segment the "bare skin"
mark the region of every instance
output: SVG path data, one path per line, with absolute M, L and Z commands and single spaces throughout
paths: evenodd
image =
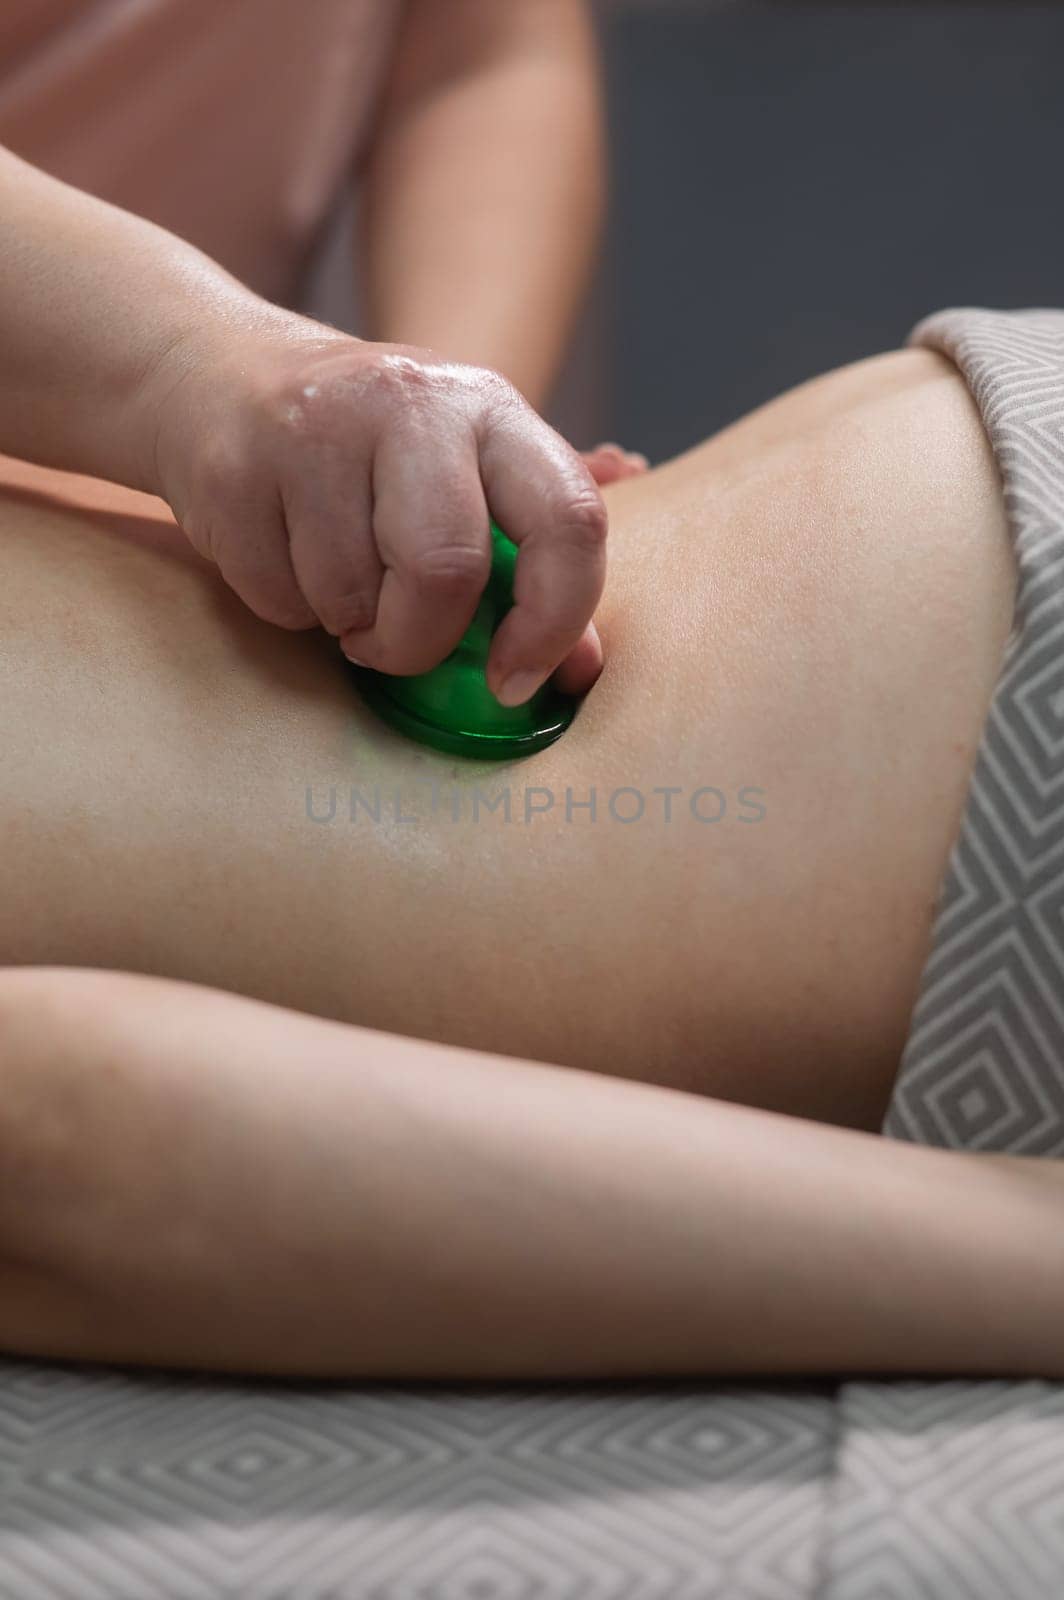
M 324 1022 L 201 989 L 118 974 L 36 970 L 0 974 L 0 1147 L 6 1179 L 0 1194 L 0 1348 L 39 1356 L 313 1375 L 438 1378 L 877 1371 L 1064 1375 L 1060 1329 L 1064 1308 L 1064 1190 L 1055 1163 L 942 1152 L 589 1073 L 459 1051 Z
M 938 356 L 908 351 L 861 364 L 797 391 L 666 468 L 611 488 L 611 577 L 598 618 L 610 663 L 567 736 L 537 757 L 497 771 L 447 759 L 390 733 L 362 708 L 337 649 L 323 635 L 290 635 L 257 622 L 180 540 L 157 502 L 67 479 L 61 492 L 112 510 L 84 515 L 55 500 L 62 480 L 10 463 L 5 475 L 28 486 L 0 499 L 5 575 L 0 604 L 5 892 L 0 908 L 0 964 L 99 965 L 191 979 L 369 1027 L 662 1083 L 834 1122 L 877 1128 L 897 1066 L 941 879 L 1010 620 L 1013 575 L 995 468 L 962 380 Z M 476 787 L 493 799 L 509 785 L 512 818 L 473 805 Z M 761 821 L 738 799 L 742 788 L 760 791 Z M 433 813 L 425 781 L 453 784 Z
M 517 1377 L 700 1373 L 907 1371 L 1063 1375 L 1064 1188 L 1058 1163 L 915 1148 L 872 1135 L 895 1067 L 940 878 L 1010 619 L 1013 579 L 995 471 L 965 390 L 946 363 L 914 352 L 866 363 L 787 397 L 671 467 L 612 495 L 616 550 L 602 622 L 611 666 L 566 739 L 508 777 L 513 786 L 586 789 L 750 782 L 765 791 L 761 823 L 604 824 L 580 827 L 553 808 L 529 822 L 423 813 L 414 825 L 310 822 L 304 786 L 455 776 L 454 766 L 385 734 L 353 705 L 349 683 L 321 640 L 266 632 L 142 505 L 97 485 L 67 483 L 66 497 L 112 507 L 89 514 L 59 509 L 32 468 L 5 468 L 28 487 L 5 495 L 3 828 L 8 889 L 0 924 L 3 962 L 140 966 L 449 1042 L 396 1037 L 170 981 L 62 968 L 0 972 L 0 1346 L 43 1356 L 359 1377 Z
M 0 449 L 44 466 L 89 474 L 164 498 L 192 547 L 211 562 L 256 616 L 287 629 L 322 628 L 339 639 L 347 654 L 388 672 L 428 671 L 458 642 L 471 619 L 491 564 L 487 497 L 519 547 L 514 606 L 494 638 L 487 672 L 493 691 L 509 706 L 523 702 L 560 666 L 575 693 L 591 687 L 601 666 L 601 646 L 591 620 L 604 583 L 606 515 L 590 465 L 535 412 L 504 377 L 407 343 L 368 343 L 262 300 L 190 245 L 146 221 L 62 183 L 0 147 Z

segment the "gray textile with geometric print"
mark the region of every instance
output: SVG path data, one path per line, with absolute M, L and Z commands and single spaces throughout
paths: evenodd
M 0 1600 L 1060 1600 L 1064 1593 L 1064 1385 L 1032 1381 L 873 1381 L 815 1384 L 368 1385 L 266 1382 L 14 1361 L 0 1362 Z M 983 742 L 964 825 L 944 887 L 934 945 L 885 1131 L 924 1142 L 1039 1153 L 1064 1153 L 1064 1069 L 1061 938 L 1064 872 L 1064 314 L 963 312 L 932 318 L 916 336 L 947 351 L 968 377 L 998 454 L 1021 568 L 1018 621 Z
M 943 884 L 933 943 L 885 1131 L 920 1142 L 1031 1154 L 1064 1156 L 1064 312 L 956 310 L 927 319 L 912 334 L 913 341 L 941 350 L 959 366 L 977 402 L 1001 471 L 1016 561 L 1017 593 L 1014 624 L 978 754 L 963 822 Z

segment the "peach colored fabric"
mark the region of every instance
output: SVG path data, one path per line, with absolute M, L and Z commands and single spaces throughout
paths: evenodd
M 402 0 L 0 0 L 0 142 L 51 173 L 152 219 L 197 244 L 257 291 L 281 300 L 290 298 L 314 236 L 348 170 L 363 151 L 393 45 Z
M 9 491 L 26 493 L 76 510 L 107 515 L 124 515 L 177 528 L 169 506 L 157 497 L 100 479 L 46 467 L 0 454 L 0 497 Z

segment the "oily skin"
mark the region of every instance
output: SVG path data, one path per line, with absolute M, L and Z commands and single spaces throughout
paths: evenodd
M 889 1093 L 931 927 L 934 905 L 1011 620 L 1013 576 L 996 469 L 965 386 L 944 359 L 912 350 L 863 363 L 798 390 L 665 468 L 610 489 L 610 575 L 597 619 L 608 665 L 568 735 L 539 756 L 489 775 L 399 739 L 361 709 L 335 644 L 263 625 L 169 532 L 154 503 L 94 485 L 65 485 L 97 508 L 90 516 L 56 505 L 39 470 L 5 465 L 4 481 L 23 481 L 0 501 L 7 573 L 0 609 L 0 666 L 5 682 L 0 812 L 7 890 L 0 912 L 0 963 L 96 964 L 188 978 L 373 1027 L 653 1081 L 826 1120 L 875 1127 Z M 648 797 L 643 820 L 622 825 L 604 813 L 609 795 L 624 786 Z M 728 810 L 719 823 L 699 822 L 686 802 L 701 785 L 722 790 Z M 476 786 L 512 789 L 512 816 L 471 810 Z M 763 819 L 743 824 L 736 797 L 743 785 L 762 790 Z M 351 787 L 382 796 L 379 822 L 346 807 Z M 430 811 L 424 781 L 453 785 L 461 804 Z M 554 805 L 523 820 L 529 790 L 550 792 Z M 680 789 L 670 824 L 653 789 Z M 564 810 L 596 789 L 600 813 Z

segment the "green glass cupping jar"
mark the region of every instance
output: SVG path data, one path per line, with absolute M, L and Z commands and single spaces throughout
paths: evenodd
M 492 560 L 490 575 L 471 624 L 454 650 L 436 667 L 426 673 L 403 677 L 386 675 L 364 667 L 351 666 L 364 701 L 385 723 L 416 741 L 445 753 L 481 759 L 513 759 L 539 751 L 555 741 L 571 724 L 577 701 L 545 683 L 528 702 L 514 708 L 501 706 L 487 686 L 485 670 L 492 638 L 513 603 L 513 586 L 517 547 L 495 523 L 491 522 Z

